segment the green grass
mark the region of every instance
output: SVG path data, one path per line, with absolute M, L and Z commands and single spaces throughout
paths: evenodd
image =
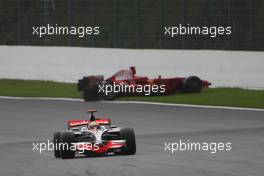
M 49 81 L 28 80 L 18 80 L 0 79 L 0 96 L 5 96 L 26 97 L 52 97 L 73 98 L 80 98 L 80 94 L 77 90 L 76 84 L 72 83 L 65 83 Z
M 204 90 L 203 89 L 202 93 L 188 94 L 182 94 L 184 93 L 165 96 L 138 97 L 120 97 L 119 100 L 136 101 L 156 102 L 165 103 L 188 104 L 200 105 L 223 106 L 243 107 L 254 108 L 264 108 L 264 90 L 248 90 L 237 88 L 212 88 Z
M 244 107 L 253 108 L 264 108 L 264 90 L 248 90 L 236 88 L 212 88 L 204 90 L 202 93 L 192 94 L 185 94 L 181 93 L 172 95 L 164 96 L 149 96 L 127 97 L 120 97 L 116 100 L 136 101 L 170 103 L 203 105 L 222 106 Z M 49 81 L 22 80 L 0 79 L 0 96 L 32 97 L 51 97 L 74 98 L 81 98 L 80 94 L 77 90 L 75 83 L 64 83 Z

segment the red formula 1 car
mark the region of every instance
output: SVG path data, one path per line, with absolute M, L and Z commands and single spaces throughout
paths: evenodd
M 165 95 L 177 92 L 181 92 L 192 93 L 201 92 L 202 88 L 208 88 L 211 84 L 210 82 L 203 80 L 196 76 L 191 76 L 186 78 L 182 77 L 164 78 L 160 76 L 158 78 L 150 79 L 148 77 L 140 76 L 136 76 L 136 67 L 131 67 L 127 70 L 121 70 L 116 73 L 107 79 L 104 79 L 104 76 L 100 75 L 83 77 L 83 79 L 79 80 L 77 86 L 79 91 L 81 91 L 83 95 L 83 100 L 88 101 L 98 99 L 100 98 L 104 100 L 114 100 L 117 96 L 128 95 Z
M 136 152 L 136 142 L 133 128 L 122 128 L 111 125 L 111 120 L 107 118 L 101 119 L 95 117 L 94 113 L 98 111 L 95 110 L 89 110 L 88 113 L 90 113 L 90 120 L 68 120 L 68 130 L 64 132 L 56 132 L 53 134 L 54 154 L 56 158 L 60 158 L 67 159 L 75 157 L 76 153 L 81 154 L 88 156 L 101 155 L 111 154 L 115 154 L 134 155 Z

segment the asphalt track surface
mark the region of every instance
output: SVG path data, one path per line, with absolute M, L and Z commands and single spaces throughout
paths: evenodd
M 214 109 L 191 107 L 178 107 L 153 105 L 131 104 L 118 104 L 98 102 L 91 103 L 49 100 L 18 100 L 0 99 L 0 176 L 22 175 L 29 176 L 50 176 L 83 176 L 87 175 L 110 176 L 138 176 L 166 175 L 175 176 L 206 176 L 230 175 L 245 176 L 262 176 L 264 172 L 264 112 L 258 111 Z M 100 111 L 97 116 L 111 117 L 114 124 L 122 126 L 132 127 L 135 129 L 137 142 L 137 155 L 129 156 L 79 157 L 67 160 L 55 159 L 52 151 L 44 151 L 41 155 L 38 151 L 33 151 L 33 142 L 46 141 L 52 138 L 53 131 L 62 130 L 66 128 L 65 122 L 69 119 L 80 118 L 86 118 L 85 110 L 91 108 L 96 108 Z M 173 154 L 164 150 L 164 142 L 179 142 L 179 140 L 201 142 L 232 142 L 232 151 L 220 151 L 214 154 L 207 151 L 177 151 Z

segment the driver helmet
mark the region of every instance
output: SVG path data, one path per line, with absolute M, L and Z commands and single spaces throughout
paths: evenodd
M 98 128 L 99 125 L 100 124 L 95 121 L 93 121 L 89 123 L 88 126 L 89 131 L 90 130 L 96 127 Z

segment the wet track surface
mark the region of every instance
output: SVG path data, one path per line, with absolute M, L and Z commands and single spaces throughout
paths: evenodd
M 64 176 L 106 175 L 123 176 L 138 175 L 142 176 L 159 175 L 177 175 L 182 176 L 189 175 L 202 176 L 206 175 L 211 176 L 233 175 L 242 176 L 257 175 L 261 176 L 264 172 L 264 112 L 257 111 L 213 109 L 188 107 L 171 107 L 155 105 L 125 104 L 118 104 L 98 102 L 91 103 L 47 100 L 16 100 L 0 99 L 0 175 L 14 175 L 37 176 L 41 175 Z M 111 118 L 113 124 L 120 126 L 131 127 L 135 130 L 137 142 L 137 151 L 136 155 L 130 156 L 120 156 L 92 157 L 88 158 L 82 157 L 67 160 L 55 159 L 52 151 L 46 151 L 41 154 L 32 150 L 33 146 L 32 142 L 37 142 L 51 140 L 53 131 L 62 131 L 66 129 L 66 120 L 70 119 L 86 117 L 85 110 L 90 108 L 95 108 L 99 110 L 98 116 Z M 232 151 L 220 151 L 214 154 L 207 151 L 176 151 L 173 155 L 164 149 L 164 142 L 179 142 L 179 140 L 185 141 L 206 142 L 228 142 L 232 143 Z

